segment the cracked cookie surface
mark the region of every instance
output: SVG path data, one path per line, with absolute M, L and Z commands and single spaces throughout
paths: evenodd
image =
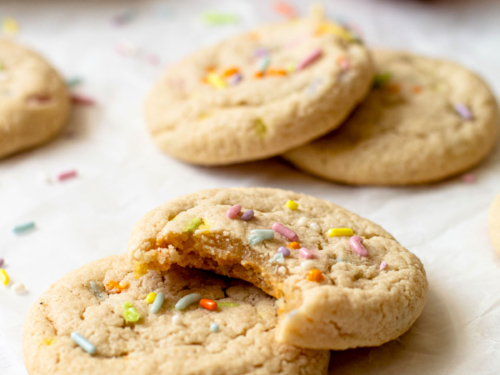
M 321 177 L 343 183 L 365 185 L 402 185 L 427 183 L 441 180 L 469 169 L 486 157 L 497 142 L 499 123 L 497 103 L 489 88 L 479 77 L 462 67 L 450 62 L 429 59 L 402 52 L 388 51 L 373 51 L 377 74 L 374 89 L 340 128 L 318 140 L 285 153 L 283 157 L 298 167 Z
M 113 374 L 131 375 L 176 374 L 252 374 L 256 375 L 275 374 L 326 374 L 330 352 L 300 349 L 277 343 L 273 337 L 277 318 L 275 300 L 254 287 L 240 280 L 229 279 L 206 271 L 173 267 L 162 276 L 152 270 L 138 280 L 125 254 L 93 262 L 68 274 L 46 291 L 32 307 L 26 319 L 23 342 L 26 366 L 30 374 L 106 375 Z M 172 309 L 180 298 L 191 293 L 198 293 L 219 303 L 217 311 L 206 311 L 196 303 L 181 311 Z M 96 347 L 96 355 L 89 355 L 73 342 L 70 336 L 75 330 Z M 165 294 L 165 301 L 157 314 L 153 314 L 145 298 L 152 292 Z M 124 322 L 123 307 L 124 302 L 130 302 L 142 317 L 134 324 Z M 219 332 L 212 332 L 210 328 L 212 323 L 219 324 Z M 175 314 L 180 316 L 176 322 L 172 320 Z M 96 283 L 93 291 L 90 282 Z
M 491 240 L 496 251 L 500 254 L 500 194 L 495 199 L 490 209 L 489 220 L 489 229 Z
M 334 204 L 313 197 L 284 190 L 264 188 L 232 188 L 201 191 L 174 199 L 145 215 L 134 227 L 128 245 L 129 256 L 139 272 L 148 268 L 164 271 L 172 264 L 212 270 L 218 273 L 248 281 L 277 298 L 280 316 L 276 336 L 278 341 L 298 346 L 319 349 L 345 349 L 354 347 L 380 345 L 405 333 L 421 313 L 427 297 L 428 286 L 424 269 L 417 257 L 404 248 L 379 226 Z M 276 222 L 295 232 L 298 239 L 288 239 L 279 233 L 251 246 L 249 241 L 255 241 L 256 230 L 271 230 Z M 362 239 L 369 256 L 364 257 L 352 250 L 350 244 L 352 234 L 330 238 L 329 230 L 347 228 Z M 235 205 L 241 205 L 243 213 L 254 209 L 254 217 L 247 221 L 237 217 L 230 219 L 227 211 Z M 277 254 L 281 247 L 286 248 L 290 254 L 282 258 Z M 286 205 L 289 200 L 298 204 L 298 208 L 291 204 L 289 209 Z M 388 265 L 382 270 L 382 262 Z
M 348 32 L 331 22 L 308 19 L 301 19 L 261 27 L 257 30 L 240 35 L 194 53 L 171 67 L 149 95 L 145 107 L 145 116 L 154 141 L 165 152 L 186 162 L 207 165 L 220 165 L 255 160 L 277 155 L 320 136 L 337 127 L 368 91 L 373 77 L 373 69 L 370 56 L 365 47 L 353 40 Z
M 6 39 L 0 39 L 0 158 L 31 148 L 48 141 L 58 133 L 68 118 L 70 105 L 65 83 L 58 73 L 42 58 L 37 54 Z

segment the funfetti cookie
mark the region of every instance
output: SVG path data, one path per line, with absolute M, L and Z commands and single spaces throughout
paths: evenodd
M 344 349 L 362 346 L 376 346 L 396 338 L 406 332 L 421 313 L 427 298 L 428 286 L 424 269 L 418 258 L 404 248 L 379 226 L 331 203 L 309 196 L 288 191 L 265 188 L 236 188 L 205 190 L 177 198 L 146 214 L 135 226 L 129 241 L 128 250 L 138 276 L 150 269 L 165 271 L 173 264 L 211 270 L 221 274 L 246 280 L 279 300 L 279 320 L 276 338 L 280 342 L 313 349 Z
M 68 117 L 70 106 L 69 98 L 64 81 L 54 69 L 42 58 L 37 54 L 8 40 L 0 39 L 0 158 L 45 143 L 56 135 L 61 129 Z
M 365 185 L 399 185 L 420 184 L 441 180 L 471 168 L 488 155 L 496 143 L 499 130 L 499 118 L 497 104 L 489 88 L 479 77 L 462 67 L 450 62 L 429 59 L 402 52 L 375 51 L 374 56 L 377 72 L 373 89 L 365 100 L 339 129 L 314 142 L 285 153 L 283 157 L 299 168 L 324 178 L 343 183 Z
M 331 22 L 302 19 L 267 26 L 232 38 L 211 47 L 202 49 L 169 68 L 166 74 L 154 88 L 146 101 L 145 114 L 152 137 L 161 150 L 179 159 L 190 163 L 206 165 L 221 165 L 271 157 L 316 138 L 337 127 L 367 93 L 374 74 L 369 53 L 348 31 Z
M 283 374 L 311 375 L 326 374 L 330 352 L 300 349 L 287 345 L 279 344 L 273 339 L 277 317 L 275 300 L 256 288 L 240 280 L 231 280 L 205 271 L 173 267 L 163 275 L 151 270 L 139 279 L 135 277 L 132 268 L 125 255 L 109 257 L 89 264 L 68 274 L 43 294 L 30 310 L 25 322 L 23 344 L 26 365 L 30 375 L 161 375 L 250 374 L 254 375 Z
M 500 255 L 500 194 L 494 201 L 490 209 L 489 220 L 489 228 L 491 240 L 495 249 Z

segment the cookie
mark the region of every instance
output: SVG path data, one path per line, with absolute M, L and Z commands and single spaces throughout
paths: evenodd
M 500 195 L 498 195 L 492 204 L 490 209 L 489 220 L 489 229 L 491 240 L 495 249 L 500 255 Z
M 185 162 L 204 165 L 219 165 L 242 162 L 275 156 L 325 134 L 338 126 L 355 106 L 368 92 L 373 76 L 373 68 L 369 52 L 347 31 L 332 23 L 310 19 L 301 19 L 267 26 L 229 39 L 214 46 L 202 49 L 169 68 L 166 74 L 150 93 L 145 106 L 145 116 L 153 139 L 161 150 Z
M 374 57 L 377 73 L 373 89 L 366 99 L 339 129 L 318 140 L 285 153 L 284 158 L 299 168 L 324 178 L 343 183 L 362 185 L 404 185 L 428 183 L 444 179 L 469 169 L 486 157 L 497 142 L 499 119 L 497 104 L 489 88 L 479 77 L 462 67 L 450 62 L 429 59 L 402 52 L 374 51 Z
M 427 298 L 428 286 L 424 269 L 418 258 L 404 248 L 379 226 L 331 203 L 313 197 L 284 190 L 264 188 L 236 188 L 205 190 L 177 198 L 146 214 L 134 227 L 128 246 L 129 254 L 139 276 L 148 269 L 165 271 L 173 264 L 211 270 L 221 274 L 246 280 L 279 300 L 279 320 L 276 337 L 279 342 L 309 348 L 339 350 L 363 346 L 376 346 L 396 338 L 406 332 L 421 313 Z
M 42 58 L 37 54 L 6 39 L 0 39 L 0 158 L 34 147 L 46 142 L 56 136 L 68 118 L 70 107 L 69 97 L 67 92 L 65 83 L 58 73 Z
M 312 374 L 326 374 L 330 352 L 301 349 L 277 343 L 274 339 L 276 316 L 275 300 L 254 287 L 239 280 L 232 280 L 205 271 L 173 267 L 162 276 L 152 270 L 137 280 L 125 254 L 96 261 L 66 275 L 41 296 L 28 313 L 24 328 L 23 346 L 27 368 L 30 375 L 62 374 L 100 375 L 119 374 L 123 375 L 200 374 Z M 200 304 L 210 308 L 214 304 L 191 297 L 194 293 L 218 303 L 215 310 L 203 309 Z M 161 293 L 165 294 L 163 304 L 157 302 Z M 72 338 L 81 342 L 88 352 L 74 342 Z M 190 298 L 192 303 L 183 303 Z

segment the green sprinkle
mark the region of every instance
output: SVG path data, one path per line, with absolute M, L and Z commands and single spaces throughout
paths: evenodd
M 261 119 L 257 119 L 258 120 L 255 120 L 254 126 L 256 133 L 260 136 L 258 137 L 264 138 L 266 134 L 266 126 L 262 120 Z
M 375 75 L 373 83 L 374 88 L 381 88 L 387 85 L 389 82 L 391 78 L 391 73 L 389 72 L 385 72 L 387 73 L 377 74 Z
M 234 24 L 238 22 L 240 18 L 236 15 L 234 14 L 224 13 L 212 12 L 208 12 L 204 14 L 203 15 L 202 19 L 205 24 L 210 25 L 215 25 Z
M 217 302 L 217 306 L 220 308 L 229 307 L 236 307 L 240 305 L 238 303 L 224 302 Z
M 28 222 L 23 224 L 15 226 L 12 230 L 14 234 L 20 234 L 27 231 L 31 230 L 35 228 L 35 223 L 33 222 Z
M 80 85 L 82 83 L 82 79 L 77 77 L 66 80 L 66 83 L 68 87 L 74 87 Z
M 193 233 L 202 223 L 202 219 L 197 217 L 192 219 L 191 219 L 188 225 L 184 228 L 184 232 Z
M 129 323 L 135 323 L 141 318 L 140 314 L 130 302 L 125 302 L 123 305 L 123 316 L 126 322 Z

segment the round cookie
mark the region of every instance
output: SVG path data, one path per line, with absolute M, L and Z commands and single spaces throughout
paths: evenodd
M 498 195 L 493 202 L 490 209 L 489 220 L 489 229 L 491 240 L 495 249 L 500 255 L 500 195 Z
M 479 77 L 462 67 L 450 62 L 429 59 L 402 52 L 376 51 L 373 54 L 377 72 L 374 87 L 369 95 L 339 129 L 311 143 L 287 152 L 282 156 L 297 167 L 324 178 L 343 183 L 363 185 L 400 185 L 421 184 L 441 180 L 466 170 L 478 163 L 489 153 L 497 142 L 499 119 L 497 104 L 489 88 Z
M 66 275 L 41 296 L 28 313 L 24 328 L 23 346 L 28 372 L 32 375 L 99 375 L 120 374 L 124 375 L 199 374 L 225 374 L 229 375 L 248 374 L 260 375 L 271 374 L 326 374 L 330 352 L 300 349 L 274 342 L 276 315 L 275 300 L 254 287 L 239 280 L 231 280 L 205 271 L 173 267 L 163 276 L 152 270 L 138 280 L 125 254 L 96 261 Z M 198 303 L 188 306 L 181 312 L 173 308 L 180 298 L 193 293 L 218 301 L 217 311 L 211 311 L 201 308 Z M 150 313 L 152 306 L 145 300 L 151 292 L 164 293 L 165 299 L 158 313 Z M 95 354 L 91 355 L 78 346 L 70 337 L 76 331 L 95 347 Z M 136 312 L 141 316 L 137 321 Z M 212 324 L 218 324 L 218 330 Z
M 376 346 L 396 338 L 406 332 L 421 313 L 427 298 L 428 286 L 424 269 L 418 258 L 404 248 L 379 226 L 331 203 L 313 197 L 279 189 L 256 188 L 205 190 L 177 198 L 146 214 L 134 227 L 128 246 L 129 254 L 139 275 L 149 269 L 164 271 L 172 264 L 212 270 L 218 273 L 248 281 L 279 300 L 280 319 L 277 329 L 277 341 L 306 348 L 339 350 L 363 346 Z M 243 216 L 236 215 L 238 208 L 241 204 Z
M 28 149 L 46 142 L 55 136 L 61 129 L 68 117 L 70 108 L 69 98 L 64 81 L 54 69 L 42 58 L 37 54 L 6 39 L 0 39 L 0 158 Z
M 267 26 L 232 38 L 194 53 L 170 68 L 148 96 L 145 107 L 145 115 L 152 137 L 160 149 L 176 158 L 191 163 L 205 165 L 219 165 L 242 162 L 275 156 L 320 136 L 337 127 L 367 93 L 373 77 L 373 69 L 369 52 L 349 32 L 330 22 L 307 19 L 301 19 Z

